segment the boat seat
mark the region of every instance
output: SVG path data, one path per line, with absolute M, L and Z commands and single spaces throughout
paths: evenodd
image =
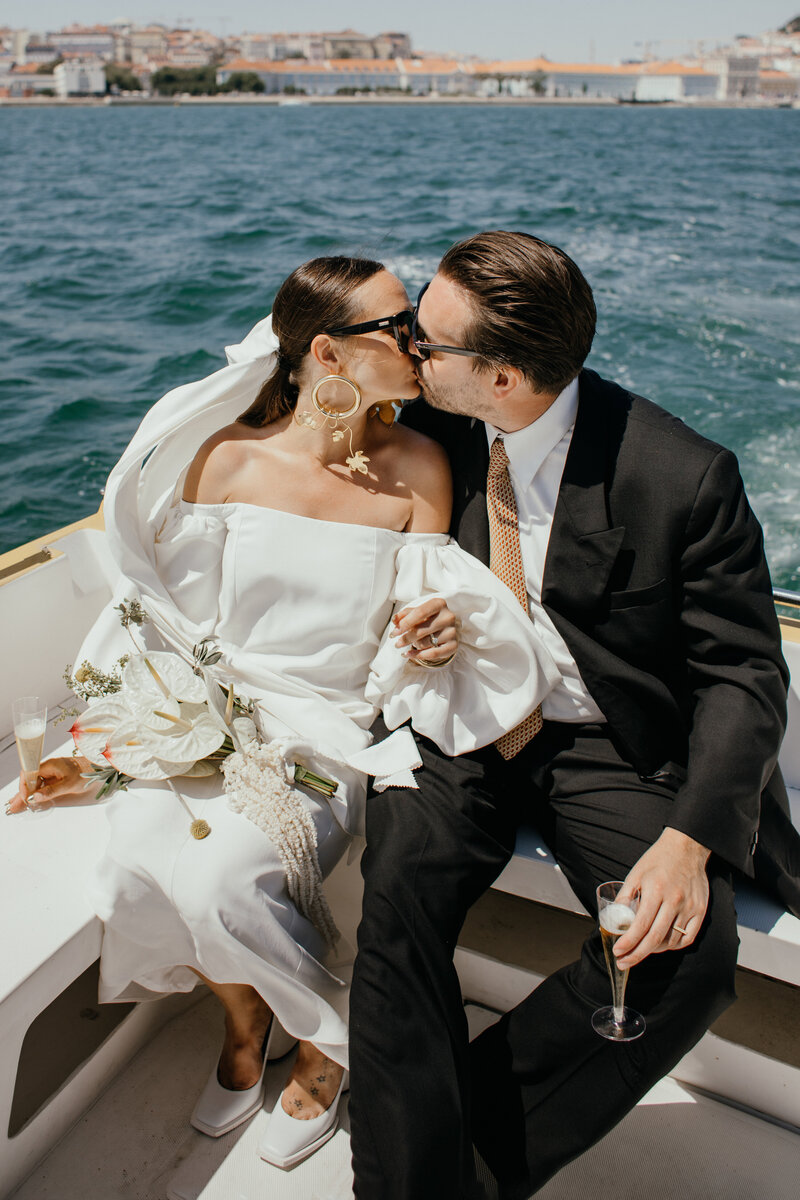
M 65 1132 L 166 1017 L 149 1015 L 170 1000 L 138 1006 L 38 1113 L 12 1137 L 7 1136 L 17 1064 L 24 1037 L 32 1021 L 99 958 L 102 926 L 86 900 L 85 883 L 105 847 L 107 828 L 102 804 L 79 803 L 38 816 L 5 817 L 5 804 L 15 792 L 18 768 L 13 732 L 7 726 L 0 742 L 0 900 L 5 918 L 0 968 L 0 1103 L 0 1194 L 25 1177 L 51 1143 Z M 99 529 L 77 529 L 61 539 L 54 557 L 4 582 L 0 590 L 0 621 L 7 634 L 0 690 L 0 715 L 8 720 L 12 699 L 35 690 L 51 709 L 44 755 L 71 754 L 68 723 L 55 724 L 59 705 L 71 703 L 63 675 L 65 646 L 77 647 L 111 594 L 115 572 Z M 800 985 L 800 922 L 748 887 L 738 891 L 742 965 Z M 583 911 L 535 829 L 521 829 L 515 854 L 494 887 L 569 911 Z M 794 820 L 800 824 L 800 738 L 784 749 L 785 776 L 793 783 Z M 800 699 L 795 683 L 791 699 L 793 728 L 800 729 Z M 794 678 L 800 681 L 800 646 L 792 644 Z
M 736 884 L 736 902 L 740 937 L 739 966 L 800 986 L 800 922 L 749 881 L 743 878 Z M 494 884 L 495 889 L 576 913 L 585 914 L 585 909 L 575 895 L 534 825 L 526 825 L 519 830 L 514 856 Z M 784 651 L 792 676 L 789 698 L 789 726 L 796 733 L 786 739 L 782 748 L 780 762 L 787 787 L 794 824 L 800 830 L 800 739 L 796 731 L 800 730 L 800 641 L 784 640 Z

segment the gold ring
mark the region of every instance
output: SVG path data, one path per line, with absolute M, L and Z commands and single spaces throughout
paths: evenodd
M 688 931 L 684 928 L 676 923 L 673 923 L 672 928 L 677 932 L 684 936 L 688 936 Z
M 455 651 L 450 656 L 443 660 L 432 662 L 420 659 L 415 660 L 416 665 L 429 669 L 437 669 L 448 665 L 455 657 Z

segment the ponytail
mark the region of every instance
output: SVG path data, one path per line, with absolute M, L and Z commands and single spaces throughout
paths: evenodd
M 294 411 L 297 401 L 299 390 L 297 384 L 291 380 L 293 369 L 292 365 L 279 350 L 276 363 L 272 373 L 262 385 L 253 403 L 238 419 L 239 423 L 256 428 L 269 424 Z
M 257 429 L 295 411 L 299 392 L 298 378 L 313 338 L 327 329 L 353 324 L 359 315 L 356 293 L 361 284 L 384 269 L 381 263 L 365 259 L 331 255 L 312 260 L 298 268 L 283 282 L 274 299 L 272 327 L 279 341 L 276 365 L 251 405 L 237 420 Z

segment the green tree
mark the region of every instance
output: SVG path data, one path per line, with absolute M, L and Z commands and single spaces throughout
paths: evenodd
M 265 84 L 257 72 L 246 71 L 244 72 L 233 72 L 220 90 L 224 92 L 234 92 L 261 93 L 265 92 Z
M 47 62 L 42 63 L 37 66 L 36 73 L 39 74 L 53 74 L 55 67 L 64 61 L 63 57 L 60 56 Z
M 169 96 L 179 94 L 202 95 L 213 95 L 219 91 L 216 81 L 216 68 L 212 66 L 189 68 L 182 68 L 167 66 L 160 69 L 153 74 L 151 84 L 154 91 L 161 95 Z
M 106 87 L 107 93 L 115 90 L 124 91 L 141 91 L 141 81 L 127 66 L 116 63 L 106 63 L 105 68 Z
M 546 81 L 547 77 L 545 73 L 539 70 L 531 77 L 531 87 L 535 95 L 540 96 L 544 95 L 546 91 Z

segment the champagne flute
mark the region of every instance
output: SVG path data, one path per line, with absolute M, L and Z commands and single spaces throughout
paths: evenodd
M 597 889 L 598 917 L 603 948 L 612 987 L 612 1005 L 598 1009 L 592 1016 L 592 1026 L 599 1035 L 610 1040 L 625 1041 L 635 1040 L 645 1032 L 645 1020 L 637 1011 L 623 1005 L 629 970 L 621 970 L 613 953 L 613 948 L 618 938 L 630 928 L 638 909 L 638 894 L 625 903 L 620 903 L 617 898 L 625 885 L 620 880 L 601 884 Z
M 45 813 L 53 804 L 49 801 L 30 802 L 30 798 L 36 790 L 46 728 L 47 708 L 36 695 L 16 699 L 12 706 L 13 727 L 16 740 L 20 763 L 27 789 L 25 804 L 28 811 L 35 813 Z

